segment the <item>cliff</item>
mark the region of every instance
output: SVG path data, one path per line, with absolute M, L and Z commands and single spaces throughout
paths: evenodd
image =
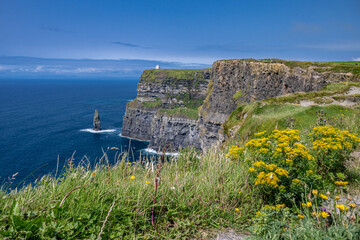
M 252 101 L 265 99 L 297 92 L 304 92 L 319 91 L 329 83 L 360 80 L 360 66 L 350 63 L 322 63 L 287 61 L 274 59 L 262 60 L 246 59 L 242 60 L 222 60 L 214 63 L 212 69 L 200 70 L 145 70 L 139 81 L 137 98 L 128 104 L 124 120 L 122 134 L 124 136 L 150 141 L 150 147 L 158 150 L 165 146 L 172 146 L 173 150 L 189 145 L 205 150 L 211 146 L 220 145 L 226 138 L 224 131 L 224 124 L 231 114 L 239 105 L 248 103 Z
M 137 98 L 128 104 L 124 118 L 122 132 L 122 136 L 150 141 L 150 147 L 158 150 L 165 146 L 171 151 L 176 151 L 180 146 L 183 147 L 191 145 L 200 148 L 199 130 L 197 121 L 198 117 L 198 109 L 202 104 L 206 96 L 206 92 L 210 77 L 210 70 L 179 70 L 161 69 L 157 70 L 153 69 L 144 71 L 139 82 L 137 92 Z
M 349 81 L 360 81 L 360 66 L 356 65 L 350 65 L 339 63 L 320 63 L 288 61 L 272 59 L 266 60 L 258 60 L 246 59 L 244 60 L 228 60 L 216 61 L 212 67 L 212 81 L 209 87 L 209 93 L 200 111 L 199 124 L 200 130 L 201 148 L 205 150 L 211 146 L 220 145 L 225 139 L 223 125 L 230 115 L 237 107 L 238 105 L 256 100 L 260 100 L 296 92 L 302 92 L 319 91 L 326 85 L 330 83 Z

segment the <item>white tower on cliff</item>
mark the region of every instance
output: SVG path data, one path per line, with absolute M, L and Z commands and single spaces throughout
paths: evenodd
M 160 66 L 158 65 L 156 65 L 155 69 L 160 69 Z

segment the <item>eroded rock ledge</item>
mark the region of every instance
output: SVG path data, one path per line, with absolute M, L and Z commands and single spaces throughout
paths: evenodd
M 192 146 L 200 148 L 199 130 L 198 123 L 198 108 L 202 105 L 206 95 L 207 86 L 210 80 L 211 73 L 210 69 L 200 70 L 171 70 L 167 69 L 155 70 L 145 70 L 139 81 L 137 92 L 137 98 L 128 104 L 124 118 L 122 132 L 123 136 L 150 141 L 150 147 L 156 150 L 161 150 L 165 145 L 168 151 L 177 151 L 179 147 Z

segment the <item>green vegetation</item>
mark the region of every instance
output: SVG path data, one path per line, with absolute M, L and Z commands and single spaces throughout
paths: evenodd
M 154 108 L 158 107 L 162 105 L 162 101 L 160 100 L 155 100 L 157 101 L 152 101 L 142 102 L 142 106 L 148 108 Z
M 0 209 L 2 216 L 0 220 L 0 239 L 96 239 L 100 237 L 104 239 L 191 239 L 210 238 L 210 233 L 217 229 L 230 228 L 243 232 L 252 231 L 252 238 L 291 239 L 302 234 L 312 233 L 320 239 L 351 239 L 358 239 L 360 232 L 358 209 L 348 202 L 337 207 L 341 213 L 332 212 L 334 224 L 326 228 L 327 216 L 323 217 L 323 211 L 320 207 L 326 196 L 333 201 L 336 196 L 333 192 L 326 194 L 327 189 L 334 189 L 334 185 L 325 186 L 316 192 L 312 191 L 311 200 L 295 198 L 297 202 L 306 203 L 306 206 L 292 205 L 290 200 L 286 206 L 277 201 L 292 198 L 291 194 L 298 196 L 305 196 L 312 190 L 305 183 L 308 172 L 295 171 L 306 159 L 299 160 L 298 155 L 292 155 L 294 165 L 282 166 L 282 170 L 276 169 L 273 174 L 283 174 L 282 182 L 276 180 L 275 176 L 269 179 L 292 190 L 279 194 L 272 194 L 262 190 L 256 183 L 257 177 L 249 169 L 249 165 L 259 168 L 265 167 L 269 172 L 273 162 L 269 154 L 275 151 L 263 151 L 264 146 L 275 147 L 279 142 L 272 142 L 276 145 L 266 145 L 268 141 L 261 141 L 261 147 L 256 141 L 264 137 L 266 133 L 259 133 L 253 141 L 241 147 L 232 148 L 229 152 L 218 150 L 200 154 L 191 149 L 184 149 L 178 158 L 162 159 L 148 159 L 151 164 L 139 163 L 129 163 L 125 154 L 116 155 L 116 164 L 110 168 L 106 151 L 100 161 L 94 168 L 84 162 L 77 166 L 67 165 L 60 177 L 49 175 L 43 176 L 36 186 L 29 185 L 7 192 L 3 188 L 0 192 Z M 338 195 L 343 196 L 348 189 L 346 179 L 347 171 L 335 175 L 341 180 Z M 290 148 L 296 152 L 298 138 L 295 130 L 291 130 Z M 360 177 L 358 171 L 356 176 L 348 179 L 359 185 Z M 323 155 L 313 149 L 309 153 L 317 159 Z M 349 219 L 345 213 L 348 207 L 356 220 Z M 281 163 L 279 155 L 276 168 L 283 164 L 290 164 L 289 160 Z M 316 168 L 313 164 L 314 181 L 318 181 Z M 285 171 L 288 171 L 290 182 L 286 185 Z M 305 146 L 310 146 L 308 138 L 300 143 Z M 274 139 L 284 139 L 283 134 L 288 135 L 285 131 Z M 255 161 L 263 161 L 267 165 L 259 164 L 255 165 Z M 300 179 L 293 188 L 292 184 L 294 179 Z M 311 211 L 321 215 L 317 218 L 312 215 Z M 314 208 L 309 209 L 309 200 Z M 325 179 L 327 173 L 323 172 Z
M 241 97 L 243 96 L 242 90 L 237 91 L 233 96 L 233 99 L 236 100 Z
M 355 77 L 360 77 L 360 61 L 349 61 L 327 62 L 310 62 L 296 61 L 292 61 L 277 59 L 241 59 L 237 60 L 225 60 L 228 61 L 244 61 L 261 62 L 280 63 L 285 65 L 291 68 L 299 67 L 300 68 L 306 69 L 310 67 L 313 67 L 315 71 L 320 72 L 349 73 L 353 73 Z
M 295 129 L 304 131 L 315 126 L 319 111 L 325 111 L 327 121 L 331 124 L 342 129 L 350 130 L 360 135 L 360 119 L 357 117 L 360 116 L 360 109 L 355 108 L 351 108 L 335 105 L 328 105 L 323 107 L 319 106 L 313 106 L 305 107 L 287 104 L 266 104 L 259 102 L 254 102 L 247 105 L 243 105 L 234 111 L 224 125 L 225 132 L 230 136 L 231 129 L 236 129 L 236 136 L 240 139 L 247 139 L 253 136 L 254 133 L 264 131 L 264 130 L 269 131 L 276 128 L 280 130 L 287 128 L 289 125 L 289 120 L 292 120 Z
M 203 104 L 204 98 L 200 98 L 198 99 L 193 97 L 192 94 L 186 93 L 185 94 L 178 96 L 176 96 L 177 100 L 185 102 L 184 103 L 185 107 L 190 108 L 197 108 L 201 106 Z
M 196 108 L 178 107 L 171 109 L 160 109 L 159 111 L 160 113 L 164 113 L 170 116 L 185 118 L 195 120 L 199 119 L 198 118 L 198 109 Z
M 319 91 L 309 92 L 306 93 L 302 92 L 271 98 L 270 98 L 264 101 L 267 103 L 299 103 L 299 101 L 304 100 L 320 101 L 324 99 L 320 99 L 318 98 L 331 97 L 335 95 L 343 94 L 348 91 L 351 87 L 352 86 L 360 87 L 360 83 L 358 82 L 345 82 L 343 83 L 333 83 L 329 84 Z
M 246 170 L 243 165 L 234 163 L 228 160 L 223 153 L 211 151 L 204 155 L 198 157 L 198 153 L 192 150 L 184 150 L 177 159 L 170 159 L 162 164 L 155 164 L 153 170 L 151 164 L 146 166 L 139 163 L 127 164 L 127 158 L 124 154 L 115 165 L 109 168 L 106 152 L 102 159 L 105 160 L 94 167 L 82 164 L 76 167 L 71 165 L 67 166 L 64 175 L 57 179 L 53 176 L 43 176 L 35 187 L 30 185 L 26 186 L 20 190 L 13 190 L 9 193 L 0 190 L 0 238 L 17 239 L 96 239 L 102 231 L 101 239 L 170 239 L 199 238 L 204 237 L 207 232 L 214 228 L 231 227 L 241 230 L 249 225 L 251 217 L 259 207 L 261 202 L 257 197 L 252 195 L 246 182 Z M 156 187 L 155 180 L 158 176 L 161 180 L 155 197 Z M 236 212 L 236 208 L 242 209 Z
M 158 82 L 162 82 L 166 80 L 176 79 L 179 80 L 189 80 L 194 81 L 203 82 L 204 80 L 203 72 L 211 69 L 150 69 L 144 71 L 141 77 L 141 79 L 145 81 Z
M 360 162 L 349 157 L 352 151 L 359 148 L 357 136 L 351 133 L 360 134 L 360 106 L 348 107 L 333 105 L 305 107 L 293 104 L 301 99 L 319 101 L 326 96 L 341 99 L 350 97 L 343 94 L 358 83 L 329 84 L 321 92 L 294 94 L 238 106 L 225 123 L 224 129 L 230 140 L 221 149 L 212 149 L 203 154 L 189 148 L 182 150 L 177 158 L 164 159 L 160 156 L 131 163 L 125 153 L 117 153 L 114 166 L 109 165 L 108 151 L 117 151 L 111 147 L 95 166 L 91 166 L 86 157 L 77 167 L 70 163 L 61 172 L 44 176 L 34 185 L 30 184 L 19 188 L 8 183 L 0 189 L 0 239 L 193 239 L 210 238 L 211 233 L 226 228 L 241 232 L 251 232 L 251 239 L 360 239 L 360 223 L 359 206 L 354 205 L 352 201 L 344 198 L 349 193 L 359 193 L 360 177 Z M 179 107 L 172 109 L 158 109 L 158 113 L 196 120 L 198 116 L 198 104 L 188 96 L 187 107 Z M 158 100 L 140 103 L 136 99 L 127 106 L 159 107 L 162 102 Z M 323 204 L 335 206 L 323 210 Z M 211 80 L 208 91 L 213 91 Z M 338 203 L 338 196 L 344 199 Z

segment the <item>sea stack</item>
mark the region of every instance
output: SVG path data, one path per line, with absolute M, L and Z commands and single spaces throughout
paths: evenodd
M 98 110 L 95 110 L 93 122 L 93 130 L 98 131 L 102 130 L 101 129 L 101 124 L 99 116 Z

